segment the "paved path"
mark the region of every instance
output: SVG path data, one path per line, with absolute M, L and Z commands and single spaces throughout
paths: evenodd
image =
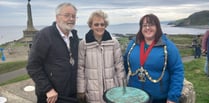
M 31 79 L 27 79 L 29 80 L 26 80 L 19 82 L 11 84 L 5 85 L 0 87 L 0 97 L 3 96 L 1 97 L 6 97 L 7 99 L 7 103 L 34 103 L 36 102 L 36 98 L 35 93 L 34 91 L 28 92 L 26 92 L 22 89 L 26 86 L 32 86 L 30 85 L 34 86 L 34 84 L 32 80 Z M 0 83 L 14 78 L 19 76 L 27 74 L 26 70 L 27 69 L 24 68 L 11 72 L 0 75 Z M 190 57 L 183 57 L 182 60 L 184 62 L 188 62 L 193 60 L 195 58 L 192 56 L 188 56 Z
M 194 56 L 190 56 L 186 57 L 183 57 L 182 60 L 184 62 L 189 62 L 193 60 L 194 60 Z
M 21 68 L 23 69 L 16 70 L 8 73 L 2 74 L 0 76 L 0 83 L 2 83 L 6 81 L 10 80 L 19 76 L 27 74 L 27 72 L 25 68 Z

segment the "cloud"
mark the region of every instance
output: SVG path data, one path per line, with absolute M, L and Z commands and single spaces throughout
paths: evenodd
M 108 14 L 109 18 L 110 24 L 117 24 L 129 22 L 131 23 L 138 22 L 140 18 L 144 15 L 149 13 L 153 13 L 157 15 L 161 21 L 177 20 L 178 19 L 185 18 L 192 14 L 192 13 L 197 12 L 203 10 L 209 10 L 209 1 L 205 0 L 174 0 L 170 1 L 160 0 L 128 0 L 124 1 L 118 0 L 71 0 L 70 2 L 75 5 L 78 9 L 78 15 L 77 13 L 78 18 L 77 23 L 78 25 L 85 24 L 86 24 L 87 21 L 90 14 L 94 11 L 100 9 L 104 11 Z M 63 2 L 69 2 L 69 0 L 31 0 L 32 13 L 33 19 L 33 23 L 36 25 L 48 25 L 52 23 L 55 19 L 55 9 L 57 5 Z M 5 14 L 1 16 L 0 22 L 3 23 L 10 25 L 15 24 L 11 20 L 15 18 L 19 25 L 25 25 L 26 21 L 27 5 L 27 1 L 25 0 L 14 0 L 10 1 L 6 0 L 1 0 L 0 2 L 0 6 L 1 14 Z
M 3 1 L 3 0 L 1 1 L 0 2 L 0 6 L 10 7 L 11 8 L 18 7 L 23 5 L 23 3 L 19 2 Z

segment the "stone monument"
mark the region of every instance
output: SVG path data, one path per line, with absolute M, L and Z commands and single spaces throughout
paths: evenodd
M 24 30 L 23 31 L 24 34 L 22 39 L 20 40 L 27 42 L 31 42 L 33 37 L 34 37 L 35 34 L 38 30 L 35 29 L 33 25 L 32 15 L 30 1 L 32 0 L 28 0 L 27 9 L 27 28 Z

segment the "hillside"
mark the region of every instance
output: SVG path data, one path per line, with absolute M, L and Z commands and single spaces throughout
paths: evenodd
M 209 26 L 209 10 L 203 10 L 205 11 L 196 12 L 189 16 L 189 17 L 178 20 L 171 22 L 168 23 L 168 25 L 181 26 L 202 26 L 204 25 Z

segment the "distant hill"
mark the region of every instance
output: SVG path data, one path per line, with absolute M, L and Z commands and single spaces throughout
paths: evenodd
M 203 10 L 205 11 L 196 12 L 191 15 L 187 18 L 185 18 L 171 22 L 168 23 L 168 25 L 181 26 L 197 26 L 208 25 L 209 27 L 209 10 Z

